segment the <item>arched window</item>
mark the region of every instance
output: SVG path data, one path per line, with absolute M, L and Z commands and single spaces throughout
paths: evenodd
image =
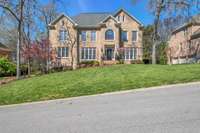
M 105 40 L 114 40 L 114 34 L 113 30 L 110 29 L 106 31 L 105 34 Z

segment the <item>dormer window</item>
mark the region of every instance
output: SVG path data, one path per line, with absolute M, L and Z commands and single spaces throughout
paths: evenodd
M 68 33 L 67 30 L 63 29 L 61 29 L 59 35 L 59 40 L 62 42 L 67 40 Z

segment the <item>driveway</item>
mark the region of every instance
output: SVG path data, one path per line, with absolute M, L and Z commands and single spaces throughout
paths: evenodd
M 200 133 L 200 83 L 194 83 L 174 86 L 169 86 L 153 89 L 148 89 L 144 91 L 132 91 L 128 92 L 105 95 L 75 98 L 64 100 L 60 100 L 21 105 L 7 106 L 0 107 L 0 133 Z

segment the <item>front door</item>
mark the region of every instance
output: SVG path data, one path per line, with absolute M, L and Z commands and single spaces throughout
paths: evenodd
M 112 60 L 112 59 L 114 55 L 114 48 L 106 48 L 105 54 L 106 56 L 106 60 Z

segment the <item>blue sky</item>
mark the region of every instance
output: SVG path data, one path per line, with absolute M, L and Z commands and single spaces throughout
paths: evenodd
M 63 8 L 59 10 L 62 12 L 64 12 L 71 16 L 73 16 L 79 13 L 84 12 L 112 12 L 116 11 L 120 8 L 124 8 L 126 10 L 134 16 L 139 20 L 145 25 L 151 24 L 153 22 L 153 18 L 147 9 L 147 0 L 138 0 L 140 1 L 136 4 L 134 4 L 130 1 L 132 0 L 64 0 L 66 1 L 65 6 L 67 8 Z

